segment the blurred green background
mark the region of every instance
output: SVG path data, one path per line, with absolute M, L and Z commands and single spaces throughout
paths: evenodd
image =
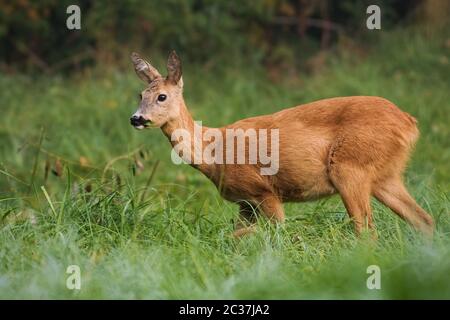
M 396 28 L 403 28 L 413 25 L 443 26 L 448 19 L 448 6 L 444 0 L 411 1 L 389 0 L 374 1 L 282 0 L 262 0 L 240 3 L 224 0 L 207 1 L 194 0 L 140 1 L 136 0 L 114 1 L 88 1 L 52 0 L 36 1 L 20 0 L 12 1 L 0 0 L 0 38 L 2 45 L 0 49 L 1 67 L 5 72 L 24 71 L 36 71 L 49 74 L 78 70 L 100 64 L 113 68 L 128 66 L 127 58 L 131 48 L 151 54 L 153 59 L 175 49 L 190 63 L 199 63 L 210 68 L 235 62 L 262 64 L 274 73 L 283 71 L 294 72 L 302 67 L 314 69 L 326 58 L 317 54 L 323 51 L 333 55 L 339 49 L 361 56 L 370 45 L 376 45 L 380 35 Z M 376 3 L 382 10 L 382 31 L 376 32 L 366 29 L 366 7 Z M 78 4 L 82 14 L 81 31 L 68 30 L 65 26 L 68 15 L 65 9 L 72 4 Z
M 247 2 L 229 1 L 51 1 L 0 1 L 0 298 L 403 298 L 450 298 L 450 200 L 450 112 L 449 100 L 450 60 L 449 2 L 436 0 L 396 1 L 351 1 L 267 0 Z M 187 165 L 176 166 L 170 160 L 170 146 L 159 130 L 135 131 L 129 124 L 129 117 L 137 108 L 138 94 L 144 87 L 132 69 L 128 54 L 137 50 L 165 74 L 165 60 L 170 49 L 176 49 L 183 62 L 186 103 L 195 120 L 202 120 L 205 126 L 220 126 L 246 117 L 264 114 L 324 98 L 353 95 L 378 95 L 389 99 L 418 119 L 421 135 L 404 180 L 421 206 L 432 214 L 438 227 L 433 245 L 425 245 L 417 234 L 382 205 L 373 201 L 379 240 L 355 239 L 352 226 L 338 197 L 302 204 L 286 204 L 286 226 L 274 227 L 261 220 L 258 234 L 238 241 L 229 237 L 238 207 L 223 200 L 208 180 Z M 82 271 L 82 290 L 69 291 L 65 286 L 67 265 L 79 264 Z M 366 289 L 366 266 L 377 263 L 383 273 L 382 290 Z M 81 30 L 66 29 L 66 7 L 77 3 L 81 9 Z M 366 29 L 367 5 L 376 3 L 381 9 L 381 30 Z

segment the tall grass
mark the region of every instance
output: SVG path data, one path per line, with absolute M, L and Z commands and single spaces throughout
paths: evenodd
M 347 95 L 378 95 L 388 98 L 418 119 L 422 134 L 406 176 L 409 188 L 419 203 L 434 216 L 438 228 L 432 245 L 427 244 L 408 226 L 379 203 L 373 202 L 379 240 L 357 239 L 341 202 L 337 197 L 310 203 L 286 205 L 287 223 L 283 226 L 274 227 L 261 219 L 257 234 L 238 241 L 231 237 L 232 222 L 238 212 L 236 206 L 222 200 L 208 180 L 188 166 L 175 166 L 170 159 L 170 146 L 159 131 L 135 132 L 127 122 L 137 105 L 137 94 L 143 86 L 132 72 L 97 71 L 65 79 L 57 77 L 1 76 L 0 163 L 0 298 L 357 298 L 450 298 L 450 223 L 449 214 L 450 144 L 448 35 L 427 36 L 409 30 L 386 35 L 365 59 L 341 54 L 330 61 L 319 75 L 299 74 L 281 82 L 271 82 L 262 68 L 253 66 L 216 73 L 185 63 L 185 97 L 195 119 L 208 126 L 218 126 L 249 116 L 273 112 L 291 106 L 322 98 Z M 66 267 L 76 264 L 81 267 L 82 289 L 73 291 L 66 288 Z M 367 267 L 374 264 L 381 267 L 382 287 L 379 291 L 366 289 Z

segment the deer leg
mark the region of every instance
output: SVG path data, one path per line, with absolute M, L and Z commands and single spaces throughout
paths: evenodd
M 266 217 L 273 223 L 280 223 L 284 222 L 285 218 L 284 211 L 281 201 L 274 195 L 270 195 L 263 198 L 259 204 L 258 209 L 259 212 Z M 242 203 L 240 209 L 240 221 L 237 223 L 235 232 L 232 234 L 236 237 L 240 237 L 247 234 L 255 232 L 255 226 L 256 218 L 255 213 L 252 207 L 246 203 Z
M 277 196 L 273 195 L 269 195 L 265 197 L 264 197 L 260 203 L 259 206 L 260 212 L 272 222 L 275 223 L 280 223 L 284 222 L 285 218 L 284 210 L 281 202 Z
M 432 217 L 420 207 L 410 195 L 404 185 L 400 178 L 393 178 L 375 187 L 373 193 L 376 199 L 391 209 L 395 213 L 410 224 L 415 228 L 431 238 L 433 234 L 434 224 Z
M 370 184 L 370 178 L 363 173 L 365 171 L 349 167 L 342 166 L 338 168 L 334 168 L 331 176 L 330 177 L 335 187 L 338 191 L 341 197 L 348 214 L 354 223 L 356 233 L 360 235 L 364 229 L 374 230 L 372 218 L 372 212 L 370 204 L 371 189 Z M 375 231 L 372 236 L 376 237 Z
M 356 232 L 359 236 L 365 229 L 373 230 L 374 228 L 372 220 L 372 213 L 370 205 L 370 194 L 360 192 L 355 185 L 355 187 L 345 188 L 347 189 L 339 192 L 343 201 L 345 207 L 349 215 L 352 219 L 354 223 Z
M 235 225 L 235 230 L 233 234 L 234 237 L 238 238 L 247 234 L 253 233 L 255 231 L 255 227 L 256 219 L 255 210 L 250 204 L 246 202 L 242 202 L 240 205 L 239 215 L 239 219 Z

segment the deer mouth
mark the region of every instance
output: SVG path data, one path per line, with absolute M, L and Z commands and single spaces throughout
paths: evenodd
M 135 129 L 140 130 L 147 129 L 156 128 L 159 126 L 157 125 L 151 121 L 148 120 L 147 122 L 134 125 L 133 126 Z
M 130 124 L 135 128 L 139 130 L 141 130 L 150 126 L 152 122 L 149 120 L 141 116 L 134 116 L 130 118 Z

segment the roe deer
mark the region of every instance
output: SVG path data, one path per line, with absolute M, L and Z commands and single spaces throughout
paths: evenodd
M 353 96 L 326 99 L 283 110 L 273 114 L 248 118 L 218 129 L 222 132 L 227 129 L 262 129 L 275 128 L 279 130 L 279 169 L 275 175 L 263 175 L 258 171 L 262 164 L 224 164 L 190 163 L 212 181 L 225 199 L 239 204 L 241 221 L 236 226 L 235 237 L 250 231 L 255 222 L 254 209 L 274 222 L 283 222 L 285 218 L 282 202 L 306 201 L 339 193 L 358 234 L 366 228 L 373 229 L 370 199 L 373 196 L 417 229 L 431 237 L 434 227 L 433 219 L 411 198 L 402 181 L 402 174 L 411 151 L 419 135 L 415 119 L 384 98 L 368 96 Z M 181 61 L 173 51 L 169 56 L 167 66 L 168 74 L 165 78 L 148 62 L 133 52 L 131 56 L 136 74 L 149 85 L 141 94 L 139 108 L 129 121 L 136 128 L 159 127 L 169 139 L 173 147 L 187 142 L 172 136 L 176 130 L 181 129 L 194 133 L 195 124 L 184 102 Z M 194 143 L 199 138 L 192 134 L 195 140 L 188 143 L 195 154 Z M 250 147 L 245 140 L 245 148 Z

